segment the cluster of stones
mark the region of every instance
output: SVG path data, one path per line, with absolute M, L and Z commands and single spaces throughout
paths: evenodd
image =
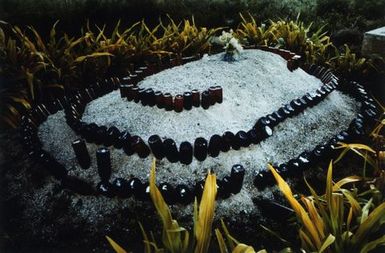
M 361 103 L 361 107 L 360 111 L 357 115 L 351 122 L 346 130 L 341 131 L 326 142 L 318 145 L 312 150 L 308 151 L 304 151 L 297 157 L 291 159 L 285 163 L 272 165 L 277 169 L 277 172 L 284 178 L 302 177 L 304 171 L 305 171 L 322 161 L 327 161 L 336 158 L 338 154 L 336 147 L 340 141 L 341 143 L 352 142 L 362 142 L 364 137 L 366 136 L 366 130 L 373 126 L 377 118 L 379 112 L 374 100 L 368 95 L 363 86 L 356 82 L 352 82 L 344 86 L 339 86 L 339 89 L 346 94 L 354 97 Z M 267 187 L 273 186 L 276 183 L 270 170 L 263 170 L 256 173 L 254 184 L 259 190 L 263 190 Z M 320 78 L 326 85 L 328 80 L 337 81 L 336 77 L 327 69 L 313 64 L 308 70 L 308 73 Z M 290 104 L 294 106 L 297 100 L 293 100 Z M 327 91 L 324 90 L 325 94 L 318 93 L 321 95 L 325 95 Z
M 170 93 L 163 93 L 160 91 L 155 91 L 151 88 L 140 88 L 133 84 L 120 84 L 120 93 L 122 98 L 125 98 L 129 101 L 133 101 L 137 103 L 141 102 L 142 106 L 148 106 L 152 107 L 156 105 L 159 109 L 163 108 L 167 111 L 173 110 L 176 112 L 181 112 L 184 110 L 190 110 L 194 107 L 198 107 L 202 106 L 202 108 L 207 109 L 216 103 L 222 103 L 223 99 L 223 92 L 221 86 L 213 86 L 206 90 L 201 93 L 201 92 L 196 89 L 179 94 L 173 97 Z
M 140 158 L 145 158 L 151 153 L 158 159 L 166 158 L 171 162 L 180 162 L 184 164 L 191 164 L 193 157 L 200 161 L 205 160 L 207 156 L 216 157 L 221 152 L 226 152 L 231 149 L 238 150 L 243 147 L 258 143 L 272 135 L 274 127 L 288 118 L 293 117 L 322 101 L 328 94 L 338 87 L 344 91 L 338 84 L 338 80 L 328 69 L 313 65 L 304 70 L 322 80 L 323 85 L 313 93 L 308 93 L 301 97 L 294 99 L 277 110 L 258 119 L 253 127 L 247 131 L 242 130 L 234 134 L 228 131 L 220 135 L 216 133 L 208 140 L 198 136 L 193 144 L 186 141 L 181 143 L 178 150 L 176 143 L 170 138 L 163 140 L 157 135 L 152 135 L 148 140 L 148 145 L 140 136 L 133 136 L 127 131 L 121 131 L 113 126 L 109 127 L 99 126 L 94 123 L 87 124 L 81 121 L 87 103 L 125 85 L 133 85 L 128 88 L 133 89 L 138 81 L 144 78 L 145 74 L 152 74 L 165 68 L 152 64 L 138 68 L 129 77 L 121 78 L 113 78 L 98 83 L 69 97 L 36 106 L 23 116 L 21 125 L 25 145 L 31 157 L 35 158 L 47 168 L 52 173 L 54 177 L 62 181 L 63 186 L 85 195 L 98 193 L 110 197 L 116 196 L 121 197 L 134 196 L 141 200 L 149 199 L 149 188 L 147 182 L 142 182 L 137 178 L 124 179 L 119 178 L 110 183 L 111 169 L 110 152 L 107 147 L 122 148 L 127 155 L 138 154 Z M 86 170 L 90 165 L 90 158 L 84 141 L 104 146 L 96 152 L 98 171 L 101 180 L 96 189 L 83 180 L 75 177 L 69 176 L 65 167 L 57 161 L 47 152 L 42 149 L 42 145 L 37 135 L 37 127 L 47 119 L 48 115 L 53 114 L 64 108 L 68 125 L 83 138 L 73 142 L 73 147 L 80 166 Z M 355 91 L 352 95 L 357 97 L 362 104 L 362 111 L 351 123 L 348 130 L 340 133 L 331 139 L 328 143 L 320 145 L 310 152 L 305 151 L 298 157 L 278 166 L 278 172 L 285 177 L 300 175 L 307 168 L 333 153 L 333 148 L 338 141 L 346 141 L 365 136 L 365 127 L 373 121 L 377 115 L 377 109 L 372 100 L 361 85 L 354 83 Z M 169 183 L 163 183 L 159 185 L 168 203 L 190 203 L 194 196 L 200 197 L 204 181 L 199 181 L 193 186 L 179 185 L 174 188 Z M 218 192 L 220 197 L 226 198 L 241 191 L 245 171 L 241 165 L 233 165 L 231 174 L 218 181 Z M 297 67 L 300 58 L 285 50 L 264 47 L 259 49 L 278 53 L 288 61 L 288 68 L 292 70 Z M 272 176 L 268 171 L 260 171 L 255 177 L 255 186 L 261 190 L 273 183 Z M 141 101 L 148 105 L 157 104 L 150 89 L 151 99 L 147 96 L 143 96 L 137 102 Z M 171 67 L 181 63 L 169 58 L 167 66 Z M 122 95 L 128 99 L 130 95 L 121 89 Z M 218 99 L 213 91 L 211 98 Z M 173 109 L 175 110 L 175 99 L 173 99 Z M 185 60 L 195 60 L 196 56 Z M 186 103 L 184 98 L 183 109 Z

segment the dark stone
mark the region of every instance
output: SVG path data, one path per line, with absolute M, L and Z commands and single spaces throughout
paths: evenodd
M 149 145 L 151 149 L 153 155 L 159 160 L 163 159 L 165 156 L 165 148 L 161 139 L 159 135 L 153 135 L 149 137 L 148 142 Z
M 285 119 L 290 116 L 291 116 L 290 110 L 289 112 L 285 107 L 281 107 L 278 111 L 279 114 Z
M 314 150 L 313 149 L 311 156 L 312 154 L 312 158 L 311 159 L 315 162 L 319 162 L 325 154 L 326 150 L 325 152 L 325 146 L 323 145 L 319 145 L 317 146 L 316 146 Z
M 107 144 L 105 145 L 110 144 L 109 146 L 111 145 L 115 145 L 118 140 L 120 135 L 120 131 L 115 126 L 111 126 L 107 131 L 107 133 L 108 143 L 104 143 Z
M 222 144 L 221 151 L 224 152 L 228 152 L 231 147 L 232 141 L 235 137 L 235 136 L 232 132 L 228 131 L 227 131 L 223 134 L 222 139 Z
M 140 91 L 139 87 L 133 86 L 135 87 L 132 87 L 129 97 L 128 96 L 129 101 L 133 100 L 136 104 L 137 103 L 140 101 L 139 89 Z M 129 99 L 132 98 L 131 100 Z
M 147 90 L 146 88 L 145 95 L 146 104 L 147 104 L 152 107 L 154 106 L 156 102 L 155 99 L 155 93 L 153 89 L 149 88 Z
M 150 153 L 150 149 L 149 148 L 139 136 L 132 136 L 131 139 L 131 145 L 133 149 L 134 152 L 137 153 L 140 158 L 144 158 L 148 157 Z
M 175 204 L 177 200 L 176 192 L 174 188 L 170 184 L 166 183 L 162 183 L 159 185 L 159 189 L 163 197 L 167 204 Z
M 239 143 L 241 147 L 248 147 L 251 143 L 250 139 L 248 137 L 247 133 L 244 131 L 240 131 L 235 135 L 237 136 L 235 136 Z
M 111 169 L 111 164 L 110 151 L 105 147 L 101 147 L 97 149 L 96 154 L 97 161 L 98 173 L 101 179 L 101 181 L 107 181 L 110 179 L 111 173 L 112 167 Z
M 190 92 L 184 92 L 183 96 L 184 100 L 184 109 L 187 110 L 191 110 L 192 108 L 193 102 L 192 93 Z
M 102 181 L 97 184 L 97 188 L 96 188 L 98 193 L 102 195 L 110 198 L 114 197 L 114 192 L 112 188 L 113 188 L 111 184 L 107 181 Z
M 192 162 L 193 154 L 193 148 L 190 142 L 185 141 L 180 144 L 179 153 L 179 159 L 181 163 L 187 165 L 191 163 Z
M 237 150 L 239 150 L 241 146 L 240 139 L 235 135 L 230 135 L 231 139 L 231 145 L 232 149 Z
M 139 88 L 138 92 L 139 96 L 139 100 L 140 100 L 143 106 L 144 106 L 148 105 L 148 101 L 146 99 L 146 89 L 144 88 Z
M 301 153 L 298 157 L 297 159 L 299 163 L 300 168 L 302 169 L 300 170 L 305 170 L 309 169 L 310 165 L 311 167 L 311 163 L 310 159 L 311 161 L 310 155 L 309 153 L 305 151 L 306 152 Z
M 107 127 L 105 126 L 99 126 L 96 132 L 96 134 L 95 143 L 98 144 L 98 145 L 103 143 L 106 146 L 110 146 L 109 143 L 107 133 Z
M 168 160 L 172 163 L 174 163 L 178 161 L 179 155 L 175 141 L 169 138 L 165 140 L 164 140 L 163 144 L 165 149 L 165 155 Z
M 254 182 L 253 182 L 255 187 L 260 191 L 264 190 L 267 186 L 268 186 L 267 181 L 265 177 L 266 175 L 261 171 L 259 172 L 255 175 Z
M 273 112 L 272 116 L 273 116 L 279 124 L 281 122 L 284 121 L 285 117 L 284 115 L 281 115 L 281 113 L 277 111 L 276 111 L 274 112 Z
M 273 134 L 273 130 L 268 126 L 264 126 L 264 127 L 257 129 L 256 129 L 258 134 L 259 134 L 261 140 L 265 139 L 269 137 Z
M 128 183 L 130 191 L 135 197 L 135 198 L 139 198 L 143 191 L 144 191 L 144 187 L 140 179 L 134 177 L 130 179 L 129 178 Z
M 256 128 L 261 127 L 267 126 L 271 124 L 270 120 L 266 117 L 262 117 L 258 119 L 254 127 Z
M 165 107 L 166 111 L 170 111 L 173 110 L 174 107 L 173 102 L 173 98 L 170 93 L 164 93 L 163 95 L 164 109 Z
M 210 139 L 208 147 L 208 154 L 212 157 L 217 157 L 219 155 L 222 145 L 222 139 L 220 135 L 214 134 Z
M 200 94 L 201 93 L 197 90 L 195 89 L 191 91 L 192 95 L 192 103 L 194 107 L 199 107 L 201 103 Z
M 222 103 L 223 101 L 223 90 L 221 86 L 216 86 L 214 92 L 215 97 L 215 101 L 218 103 Z
M 284 108 L 291 113 L 290 114 L 289 116 L 292 116 L 298 113 L 296 111 L 290 104 L 286 104 L 285 106 L 284 104 Z
M 301 169 L 300 164 L 298 160 L 299 159 L 292 159 L 288 161 L 289 175 L 292 176 L 297 177 L 302 176 L 302 172 L 303 172 Z
M 161 91 L 156 91 L 155 94 L 155 100 L 157 107 L 161 109 L 161 108 L 165 108 L 164 107 L 163 95 Z
M 302 97 L 308 104 L 309 106 L 313 106 L 314 104 L 314 100 L 312 96 L 308 93 Z
M 201 104 L 202 108 L 207 109 L 210 107 L 211 103 L 211 99 L 208 91 L 203 91 L 202 93 Z
M 206 159 L 208 151 L 208 145 L 207 140 L 202 137 L 197 137 L 194 143 L 194 155 L 197 160 L 202 161 Z
M 114 194 L 120 198 L 127 198 L 131 195 L 131 191 L 130 186 L 128 181 L 122 178 L 116 178 L 112 183 L 113 192 L 116 193 Z
M 299 111 L 302 107 L 302 105 L 299 99 L 294 99 L 296 100 L 292 100 L 290 103 L 290 104 L 295 110 Z
M 233 189 L 231 177 L 227 176 L 226 176 L 221 180 L 217 180 L 218 190 L 218 196 L 223 199 L 229 198 Z
M 373 103 L 366 100 L 367 101 L 363 101 L 362 103 L 362 107 L 365 109 L 370 109 L 374 111 L 378 110 L 377 109 L 376 105 Z
M 181 184 L 182 185 L 178 185 L 175 190 L 176 191 L 177 201 L 178 202 L 182 204 L 186 205 L 192 202 L 194 197 L 192 192 L 191 191 L 188 187 L 188 186 Z
M 215 89 L 217 88 L 214 86 L 212 86 L 208 89 L 210 101 L 210 105 L 214 105 L 216 102 Z
M 80 165 L 82 169 L 88 169 L 90 166 L 91 161 L 90 157 L 85 141 L 82 139 L 78 139 L 74 141 L 73 140 L 72 145 L 73 149 L 79 164 Z
M 243 181 L 245 173 L 245 171 L 244 167 L 240 164 L 236 164 L 232 166 L 230 178 L 231 178 L 231 183 L 232 187 L 231 192 L 235 194 L 241 191 L 243 185 Z
M 248 131 L 247 134 L 249 139 L 251 143 L 256 144 L 260 142 L 260 137 L 255 129 L 252 129 Z
M 179 94 L 175 96 L 174 103 L 174 111 L 179 113 L 183 111 L 184 103 L 184 99 L 182 95 Z
M 137 198 L 140 200 L 144 201 L 148 201 L 151 200 L 150 191 L 150 187 L 148 182 L 145 182 L 143 185 L 142 190 L 138 196 Z
M 285 163 L 283 163 L 279 165 L 277 169 L 277 171 L 280 175 L 281 177 L 286 178 L 288 176 L 289 172 L 289 168 L 287 164 Z
M 120 133 L 116 140 L 114 144 L 114 147 L 120 149 L 118 148 L 123 148 L 124 143 L 130 140 L 131 136 L 127 131 L 124 131 Z
M 326 96 L 327 92 L 321 88 L 319 88 L 315 91 L 319 94 L 320 94 L 322 98 Z
M 122 145 L 124 152 L 129 156 L 133 154 L 134 154 L 134 150 L 132 146 L 131 135 L 127 132 L 123 135 L 121 135 L 121 140 L 123 144 Z

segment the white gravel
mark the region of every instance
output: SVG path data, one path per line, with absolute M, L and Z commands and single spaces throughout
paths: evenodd
M 139 135 L 145 140 L 154 134 L 175 139 L 178 144 L 186 140 L 193 143 L 196 137 L 203 137 L 207 139 L 214 134 L 221 134 L 228 130 L 235 132 L 242 130 L 249 130 L 258 118 L 276 110 L 282 105 L 299 96 L 316 89 L 322 84 L 319 80 L 299 69 L 291 73 L 286 67 L 286 61 L 278 55 L 258 50 L 246 50 L 239 61 L 229 63 L 221 60 L 222 54 L 210 56 L 198 61 L 173 68 L 148 77 L 140 83 L 141 87 L 148 87 L 175 95 L 194 89 L 204 90 L 213 85 L 222 85 L 224 96 L 223 103 L 214 105 L 207 110 L 197 108 L 179 113 L 141 105 L 121 99 L 118 91 L 113 92 L 90 103 L 87 107 L 83 117 L 84 121 L 109 126 L 115 125 L 121 130 L 126 129 L 133 135 Z M 209 157 L 201 163 L 195 159 L 188 166 L 177 163 L 171 164 L 165 159 L 158 162 L 158 182 L 166 181 L 175 185 L 179 183 L 191 184 L 205 175 L 207 169 L 213 169 L 220 179 L 229 173 L 232 165 L 238 163 L 243 164 L 247 170 L 244 187 L 241 194 L 234 195 L 230 199 L 218 202 L 217 217 L 237 215 L 241 210 L 247 213 L 255 209 L 251 199 L 258 194 L 271 195 L 270 188 L 259 194 L 252 185 L 254 171 L 264 169 L 268 162 L 284 162 L 306 150 L 311 150 L 316 145 L 331 138 L 331 136 L 346 128 L 357 112 L 358 107 L 354 100 L 335 90 L 324 101 L 294 118 L 288 119 L 275 128 L 273 136 L 261 143 L 236 151 L 222 153 L 216 158 Z M 77 137 L 65 123 L 63 111 L 51 116 L 40 128 L 39 135 L 46 149 L 71 170 L 71 174 L 79 176 L 96 185 L 98 180 L 95 155 L 96 145 L 88 144 L 92 160 L 92 168 L 85 170 L 79 169 L 70 144 Z M 147 178 L 152 157 L 142 159 L 135 155 L 129 157 L 124 154 L 123 150 L 111 149 L 114 171 L 111 178 L 135 176 L 145 180 Z M 130 205 L 131 201 L 106 200 L 102 197 L 83 197 L 88 206 L 81 215 L 91 217 L 100 211 L 95 202 L 107 202 L 110 209 Z M 181 216 L 191 215 L 190 208 L 179 208 L 175 210 Z

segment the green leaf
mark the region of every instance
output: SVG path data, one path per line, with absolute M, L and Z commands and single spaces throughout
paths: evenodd
M 115 251 L 117 253 L 127 253 L 124 249 L 113 240 L 110 237 L 106 236 L 107 239 L 111 246 Z
M 381 245 L 385 245 L 385 235 L 383 235 L 383 236 L 379 238 L 369 242 L 364 245 L 360 252 L 361 253 L 367 253 Z
M 330 233 L 323 243 L 320 249 L 319 248 L 319 253 L 321 253 L 325 251 L 330 245 L 334 243 L 335 239 L 335 238 L 336 237 L 331 234 Z
M 85 60 L 89 58 L 94 58 L 104 56 L 113 56 L 113 54 L 106 52 L 95 52 L 97 53 L 88 54 L 90 55 L 80 56 L 75 59 L 75 63 L 83 62 Z
M 369 235 L 371 233 L 375 232 L 373 229 L 379 225 L 383 224 L 385 221 L 384 216 L 385 218 L 385 202 L 384 202 L 373 210 L 369 215 L 367 219 L 360 225 L 358 229 L 354 235 L 352 240 L 357 243 L 360 242 L 364 241 Z

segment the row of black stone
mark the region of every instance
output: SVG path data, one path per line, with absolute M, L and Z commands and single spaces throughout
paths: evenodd
M 140 179 L 133 177 L 128 180 L 121 178 L 116 178 L 110 183 L 106 177 L 107 173 L 111 173 L 111 169 L 105 166 L 100 166 L 99 161 L 98 162 L 98 168 L 99 174 L 102 180 L 98 183 L 97 188 L 98 193 L 107 197 L 113 197 L 126 198 L 133 196 L 140 200 L 150 200 L 150 187 L 148 182 L 142 182 Z M 174 204 L 178 203 L 183 204 L 189 204 L 196 198 L 200 199 L 202 195 L 204 187 L 204 179 L 191 186 L 184 184 L 180 184 L 175 187 L 168 183 L 162 183 L 157 186 L 168 204 Z M 231 196 L 231 194 L 236 194 L 240 192 L 242 188 L 245 171 L 244 166 L 237 164 L 232 167 L 230 176 L 225 176 L 221 179 L 217 181 L 217 198 L 225 199 Z
M 101 181 L 97 185 L 96 189 L 89 183 L 82 179 L 68 175 L 68 171 L 64 165 L 60 163 L 43 148 L 38 136 L 38 126 L 45 121 L 50 114 L 54 114 L 58 111 L 64 108 L 63 104 L 68 103 L 64 100 L 56 100 L 48 105 L 40 105 L 29 111 L 29 114 L 23 116 L 21 122 L 21 132 L 25 149 L 30 157 L 34 159 L 53 175 L 56 179 L 61 181 L 63 187 L 83 195 L 92 195 L 99 194 L 110 197 L 116 196 L 123 198 L 133 196 L 140 200 L 149 200 L 149 187 L 147 182 L 140 181 L 140 179 L 133 177 L 128 180 L 120 178 L 115 179 L 112 183 L 109 182 L 111 175 L 111 164 L 110 151 L 105 147 L 99 148 L 96 153 L 98 173 Z M 186 204 L 190 203 L 195 197 L 200 198 L 203 190 L 204 181 L 200 180 L 192 188 L 183 184 L 174 187 L 167 183 L 160 184 L 159 188 L 168 204 L 173 204 L 177 203 Z M 221 180 L 217 180 L 218 193 L 218 197 L 223 199 L 228 197 L 232 194 L 237 194 L 242 188 L 245 171 L 242 165 L 237 164 L 232 167 L 230 176 L 225 176 Z M 82 168 L 86 169 L 90 166 L 91 160 L 84 141 L 80 139 L 73 142 L 74 151 Z
M 320 144 L 310 151 L 304 151 L 299 156 L 281 164 L 274 164 L 273 166 L 283 178 L 302 178 L 303 172 L 315 166 L 320 163 L 338 157 L 339 152 L 336 148 L 339 142 L 343 143 L 356 142 L 365 142 L 366 130 L 373 126 L 376 121 L 379 112 L 374 100 L 368 95 L 363 86 L 356 82 L 352 82 L 339 87 L 339 89 L 345 93 L 352 96 L 361 103 L 361 108 L 359 114 L 350 122 L 348 129 L 340 132 L 328 141 Z M 256 173 L 254 180 L 254 184 L 259 190 L 263 190 L 267 187 L 275 185 L 275 181 L 273 176 L 269 170 L 261 170 Z M 312 66 L 308 71 L 318 77 L 324 77 L 327 73 L 319 67 Z
M 314 106 L 320 102 L 331 92 L 338 86 L 338 79 L 329 71 L 322 68 L 317 68 L 314 73 L 320 77 L 324 83 L 321 87 L 314 92 L 305 94 L 303 97 L 294 99 L 274 112 L 258 119 L 253 128 L 248 131 L 241 130 L 235 134 L 229 131 L 221 135 L 215 134 L 208 140 L 198 136 L 193 144 L 186 142 L 182 142 L 178 150 L 175 141 L 169 138 L 162 141 L 158 135 L 154 135 L 149 138 L 148 146 L 140 136 L 133 136 L 127 131 L 121 131 L 114 126 L 108 128 L 105 126 L 99 126 L 94 123 L 87 124 L 81 121 L 86 104 L 96 98 L 91 94 L 104 94 L 118 87 L 114 82 L 108 89 L 108 85 L 102 86 L 98 84 L 97 92 L 87 89 L 82 93 L 79 93 L 71 98 L 71 102 L 65 110 L 67 123 L 76 133 L 81 135 L 86 141 L 107 146 L 113 146 L 117 148 L 123 148 L 127 155 L 131 155 L 135 153 L 141 158 L 145 158 L 152 152 L 157 159 L 162 159 L 165 157 L 171 162 L 180 162 L 184 164 L 190 164 L 192 160 L 193 156 L 200 161 L 205 160 L 208 155 L 214 157 L 218 156 L 220 152 L 226 152 L 231 149 L 238 150 L 242 147 L 247 147 L 251 144 L 256 144 L 268 137 L 272 135 L 273 129 L 276 126 L 287 118 L 295 116 L 304 111 L 306 108 Z
M 184 110 L 190 110 L 194 107 L 198 107 L 202 106 L 202 108 L 207 109 L 216 103 L 222 103 L 223 99 L 223 94 L 222 87 L 218 86 L 213 86 L 206 90 L 201 93 L 201 92 L 195 89 L 191 91 L 184 92 L 183 94 L 178 94 L 174 97 L 169 93 L 163 93 L 160 91 L 155 91 L 151 88 L 141 88 L 133 84 L 125 84 L 120 86 L 120 93 L 122 98 L 125 98 L 129 101 L 133 101 L 137 103 L 141 102 L 142 106 L 148 106 L 152 107 L 156 105 L 160 109 L 164 108 L 167 112 L 173 110 L 178 113 Z

